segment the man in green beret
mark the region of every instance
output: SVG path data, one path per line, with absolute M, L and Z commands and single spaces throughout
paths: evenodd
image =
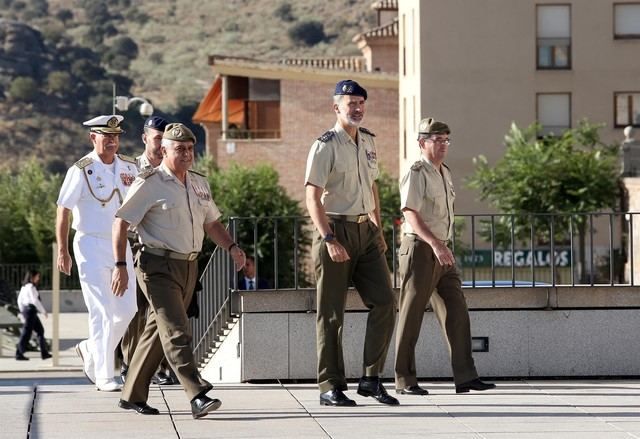
M 396 334 L 396 350 L 395 377 L 397 393 L 411 395 L 425 395 L 429 392 L 418 385 L 416 374 L 415 349 L 427 303 L 429 299 L 449 343 L 454 379 L 457 393 L 490 389 L 496 386 L 479 380 L 472 356 L 469 314 L 462 289 L 461 277 L 455 263 L 455 258 L 449 247 L 454 231 L 454 204 L 455 194 L 450 170 L 444 162 L 451 141 L 449 125 L 431 118 L 420 121 L 418 143 L 421 153 L 421 159 L 414 163 L 400 183 L 401 207 L 405 220 L 403 226 L 404 234 L 399 251 L 399 267 L 401 282 L 398 324 Z
M 189 398 L 193 417 L 199 418 L 220 407 L 222 401 L 206 396 L 213 386 L 200 376 L 192 354 L 190 326 L 186 312 L 198 277 L 197 259 L 205 234 L 219 246 L 229 251 L 239 271 L 245 263 L 245 254 L 235 243 L 219 220 L 221 214 L 212 198 L 208 182 L 204 176 L 190 169 L 193 163 L 196 138 L 187 127 L 179 123 L 173 123 L 166 126 L 161 144 L 163 158 L 159 167 L 149 169 L 139 175 L 117 213 L 113 229 L 113 247 L 116 265 L 112 280 L 112 291 L 117 294 L 126 287 L 127 281 L 124 259 L 128 227 L 136 226 L 141 246 L 137 269 L 138 282 L 149 303 L 149 310 L 145 327 L 132 357 L 119 406 L 146 415 L 159 414 L 158 410 L 148 405 L 149 383 L 164 355 L 177 376 Z

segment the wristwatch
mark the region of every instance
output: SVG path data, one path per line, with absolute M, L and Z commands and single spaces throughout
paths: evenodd
M 329 233 L 323 237 L 323 240 L 326 242 L 330 242 L 334 240 L 335 240 L 335 235 L 333 233 Z

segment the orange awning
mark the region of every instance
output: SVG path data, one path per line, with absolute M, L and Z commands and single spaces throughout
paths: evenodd
M 222 122 L 222 80 L 220 76 L 217 76 L 213 84 L 205 97 L 200 103 L 192 118 L 193 123 L 214 122 Z M 240 126 L 244 125 L 245 117 L 244 111 L 245 105 L 243 100 L 232 99 L 228 101 L 228 123 Z

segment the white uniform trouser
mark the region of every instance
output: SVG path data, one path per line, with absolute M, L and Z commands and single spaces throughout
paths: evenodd
M 116 297 L 111 290 L 111 281 L 115 263 L 111 240 L 76 232 L 74 239 L 74 254 L 78 270 L 84 300 L 88 310 L 89 318 L 89 350 L 95 365 L 95 375 L 97 380 L 110 379 L 114 377 L 115 357 L 115 350 L 129 323 L 137 311 L 135 275 L 131 250 L 128 243 L 126 257 L 129 281 L 127 290 L 122 297 Z

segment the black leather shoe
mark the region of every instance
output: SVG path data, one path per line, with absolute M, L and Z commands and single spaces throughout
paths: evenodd
M 456 393 L 466 393 L 471 390 L 478 391 L 483 391 L 496 388 L 496 385 L 492 383 L 486 383 L 482 381 L 478 378 L 467 382 L 456 386 Z
M 341 389 L 334 389 L 320 394 L 320 404 L 326 406 L 356 406 L 356 402 L 350 399 L 345 395 Z
M 19 361 L 27 361 L 30 359 L 22 354 L 16 354 L 15 359 Z
M 45 354 L 41 354 L 42 361 L 43 360 L 45 360 L 52 357 L 53 356 L 49 353 L 43 353 Z
M 153 384 L 164 385 L 170 385 L 174 384 L 174 383 L 171 377 L 163 372 L 158 372 L 152 377 L 151 381 Z
M 399 401 L 388 394 L 381 381 L 378 377 L 362 377 L 360 380 L 357 392 L 359 394 L 366 397 L 372 397 L 381 403 L 389 405 L 399 405 Z
M 192 415 L 194 419 L 197 419 L 205 416 L 211 411 L 218 409 L 222 404 L 221 400 L 209 398 L 205 395 L 198 397 L 191 400 L 191 405 Z
M 398 389 L 396 389 L 396 393 L 400 394 L 409 395 L 427 395 L 429 394 L 428 390 L 427 390 L 423 388 L 418 385 L 414 385 L 412 386 L 408 386 L 404 388 Z
M 127 410 L 135 410 L 138 414 L 147 415 L 159 415 L 159 410 L 150 406 L 145 402 L 132 403 L 124 400 L 120 399 L 118 405 L 121 408 Z

